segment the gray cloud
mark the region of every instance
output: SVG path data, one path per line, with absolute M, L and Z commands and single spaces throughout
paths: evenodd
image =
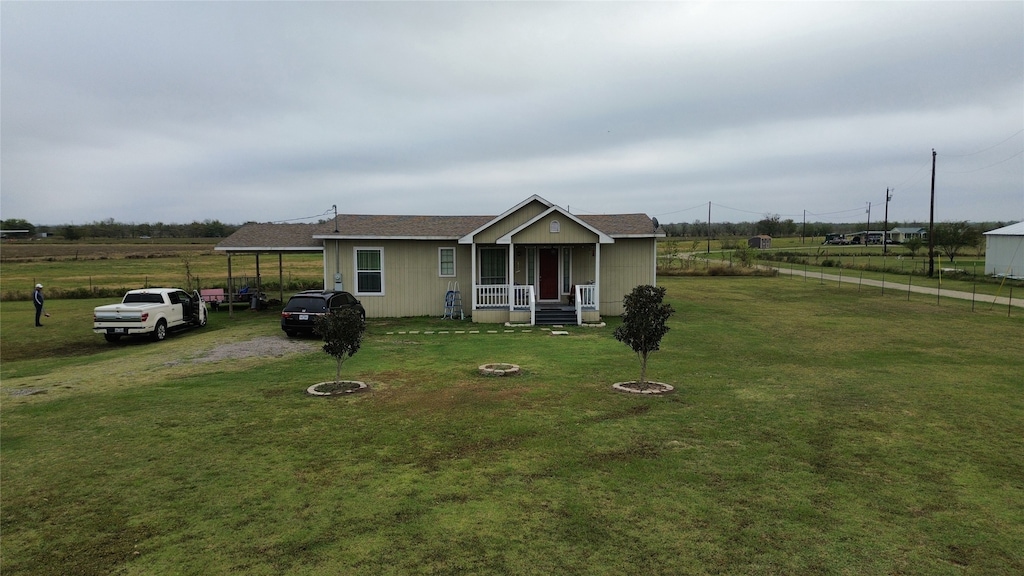
M 644 212 L 668 222 L 704 219 L 708 200 L 719 206 L 716 219 L 738 221 L 773 213 L 852 221 L 867 202 L 882 203 L 886 187 L 895 187 L 891 220 L 927 219 L 931 148 L 938 149 L 937 218 L 1005 221 L 1024 217 L 1024 4 L 1007 3 L 553 3 L 5 3 L 0 4 L 0 150 L 3 217 L 53 224 L 114 218 L 121 221 L 280 220 L 319 213 L 333 205 L 355 213 L 494 214 L 535 193 L 581 212 Z

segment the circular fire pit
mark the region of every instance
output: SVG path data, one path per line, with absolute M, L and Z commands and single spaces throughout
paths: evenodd
M 481 375 L 490 376 L 512 376 L 520 374 L 521 370 L 519 365 L 508 363 L 490 363 L 479 366 L 478 370 Z
M 368 385 L 364 382 L 343 380 L 344 381 L 332 381 L 315 384 L 306 389 L 306 393 L 313 396 L 338 396 L 355 393 L 368 389 Z

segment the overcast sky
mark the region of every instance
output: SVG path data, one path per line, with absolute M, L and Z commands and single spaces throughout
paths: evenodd
M 711 201 L 713 221 L 755 221 L 767 214 L 807 221 L 852 222 L 883 219 L 886 189 L 893 188 L 889 221 L 928 220 L 932 150 L 937 150 L 936 220 L 1024 220 L 1024 2 L 678 3 L 22 2 L 0 1 L 0 216 L 42 224 L 86 223 L 111 218 L 121 222 L 296 221 L 330 212 L 370 214 L 499 214 L 535 193 L 577 214 L 645 212 L 664 223 L 704 221 Z

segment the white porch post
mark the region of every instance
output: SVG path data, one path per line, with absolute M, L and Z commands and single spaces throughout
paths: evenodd
M 471 260 L 471 280 L 472 302 L 472 310 L 475 311 L 478 307 L 476 286 L 477 280 L 477 248 L 475 242 L 471 244 L 471 251 L 472 255 Z
M 601 276 L 600 272 L 601 268 L 600 258 L 601 250 L 601 245 L 598 241 L 595 245 L 595 278 L 594 301 L 597 311 L 600 312 L 600 294 Z
M 652 279 L 651 285 L 657 286 L 657 268 L 658 264 L 657 243 L 657 238 L 655 238 L 654 241 Z
M 514 247 L 514 243 L 510 242 L 508 249 L 508 270 L 507 283 L 508 303 L 510 312 L 513 308 L 514 302 L 513 285 L 514 287 L 514 272 L 515 268 L 514 261 L 515 256 Z

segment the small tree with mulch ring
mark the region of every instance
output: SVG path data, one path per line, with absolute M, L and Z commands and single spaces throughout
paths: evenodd
M 638 383 L 641 389 L 647 389 L 647 366 L 649 355 L 654 351 L 659 350 L 661 340 L 668 330 L 667 321 L 674 311 L 670 304 L 663 303 L 667 288 L 648 285 L 639 285 L 623 298 L 624 312 L 622 323 L 614 332 L 615 338 L 631 347 L 640 359 L 641 369 Z
M 337 360 L 337 366 L 335 383 L 340 382 L 340 372 L 343 362 L 359 350 L 365 329 L 365 321 L 357 311 L 350 309 L 340 309 L 318 317 L 314 326 L 315 332 L 321 336 L 324 342 L 322 349 Z

